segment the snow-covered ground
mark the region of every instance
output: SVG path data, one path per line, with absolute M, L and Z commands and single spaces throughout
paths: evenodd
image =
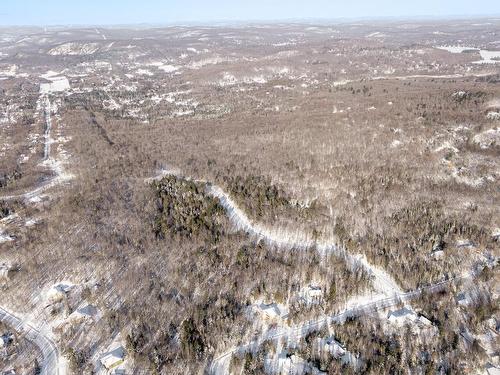
M 487 130 L 476 135 L 475 135 L 473 139 L 474 143 L 478 144 L 482 149 L 487 149 L 495 145 L 500 145 L 500 128 L 494 128 Z
M 474 47 L 469 47 L 456 45 L 454 46 L 440 46 L 434 47 L 441 50 L 444 50 L 451 53 L 458 54 L 458 53 L 462 53 L 465 51 L 473 50 L 477 51 L 478 49 Z
M 56 74 L 58 73 L 53 72 L 49 72 L 41 77 L 51 82 L 45 83 L 40 83 L 40 94 L 47 94 L 66 91 L 66 90 L 70 89 L 70 85 L 68 79 L 64 76 L 60 76 Z
M 18 332 L 22 332 L 25 338 L 39 348 L 43 359 L 40 361 L 41 371 L 40 375 L 65 375 L 67 372 L 67 363 L 62 357 L 56 345 L 50 336 L 41 331 L 35 327 L 35 324 L 26 319 L 21 318 L 10 312 L 0 307 L 0 320 L 17 331 Z
M 38 105 L 45 118 L 44 151 L 44 157 L 41 164 L 49 169 L 54 173 L 54 177 L 38 186 L 32 190 L 22 194 L 6 196 L 0 197 L 2 199 L 7 200 L 20 198 L 32 202 L 40 201 L 43 192 L 50 188 L 65 183 L 74 177 L 64 169 L 65 161 L 61 151 L 55 158 L 51 153 L 51 145 L 55 142 L 51 135 L 52 127 L 52 116 L 57 113 L 57 106 L 51 104 L 48 94 L 60 91 L 66 91 L 60 85 L 61 90 L 52 91 L 52 89 L 46 92 L 42 83 L 40 86 L 40 96 L 38 101 Z M 42 77 L 48 79 L 55 79 L 57 83 L 60 77 L 54 72 L 49 72 Z
M 48 53 L 49 55 L 58 56 L 72 56 L 87 55 L 91 55 L 97 52 L 100 48 L 100 44 L 96 43 L 88 43 L 72 42 L 68 42 L 70 43 L 65 43 L 55 47 L 49 50 Z
M 333 254 L 343 255 L 348 262 L 364 268 L 373 276 L 375 293 L 352 297 L 346 302 L 343 310 L 339 314 L 327 315 L 312 321 L 304 322 L 294 326 L 283 324 L 265 332 L 257 339 L 251 343 L 232 348 L 214 359 L 209 369 L 209 373 L 218 375 L 227 374 L 232 355 L 255 350 L 265 341 L 279 342 L 286 341 L 287 345 L 292 347 L 298 343 L 300 339 L 313 330 L 319 329 L 326 324 L 337 322 L 341 323 L 351 316 L 356 316 L 398 305 L 402 302 L 407 303 L 412 299 L 420 295 L 423 291 L 430 292 L 437 292 L 454 280 L 448 280 L 410 292 L 403 292 L 392 277 L 385 271 L 369 263 L 365 256 L 360 254 L 352 255 L 334 243 L 317 243 L 311 238 L 300 233 L 288 233 L 277 228 L 270 229 L 251 221 L 238 205 L 218 186 L 199 179 L 197 182 L 206 183 L 206 193 L 217 198 L 234 226 L 250 235 L 265 241 L 270 245 L 286 249 L 307 249 L 314 245 L 322 255 Z M 278 304 L 260 304 L 255 305 L 254 311 L 260 311 L 263 318 L 273 320 L 282 319 L 282 311 L 285 307 L 280 308 Z M 161 170 L 155 177 L 145 180 L 148 181 L 157 180 L 167 175 L 173 175 L 184 178 L 178 169 Z M 277 358 L 273 358 L 268 364 L 276 365 Z M 471 274 L 465 274 L 457 278 L 468 278 Z M 416 323 L 421 324 L 420 320 L 416 319 Z M 407 305 L 410 310 L 411 306 Z
M 230 363 L 233 355 L 240 355 L 250 351 L 257 351 L 261 344 L 267 341 L 278 343 L 285 343 L 287 347 L 294 347 L 299 343 L 301 338 L 305 337 L 309 333 L 313 331 L 318 330 L 330 324 L 342 324 L 347 318 L 371 314 L 377 311 L 382 311 L 408 301 L 419 296 L 424 292 L 429 293 L 436 293 L 455 280 L 453 280 L 448 280 L 413 291 L 399 294 L 388 297 L 382 294 L 360 298 L 356 297 L 350 302 L 346 304 L 346 308 L 340 312 L 330 315 L 325 315 L 314 320 L 308 321 L 292 326 L 284 326 L 269 330 L 252 342 L 228 349 L 227 351 L 219 356 L 214 358 L 209 368 L 209 373 L 213 375 L 228 375 Z M 470 277 L 470 274 L 464 274 L 456 280 Z
M 491 64 L 500 63 L 500 51 L 480 50 L 480 54 L 482 59 L 473 63 L 477 64 Z
M 275 246 L 280 248 L 304 250 L 315 246 L 320 254 L 325 256 L 331 254 L 345 257 L 347 264 L 353 266 L 360 266 L 367 270 L 374 278 L 373 282 L 375 290 L 388 295 L 402 292 L 394 279 L 384 271 L 369 263 L 365 256 L 358 254 L 353 255 L 348 253 L 335 242 L 317 242 L 309 235 L 299 232 L 290 233 L 280 228 L 268 228 L 258 223 L 253 223 L 249 217 L 243 212 L 232 198 L 217 185 L 208 184 L 206 189 L 207 193 L 217 198 L 226 211 L 229 218 L 235 227 L 246 232 L 252 236 L 263 240 L 271 246 Z

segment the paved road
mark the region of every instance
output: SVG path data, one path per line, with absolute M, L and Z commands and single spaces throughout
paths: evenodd
M 41 370 L 41 375 L 59 375 L 59 352 L 55 343 L 49 338 L 45 336 L 38 330 L 28 323 L 24 322 L 13 314 L 6 310 L 0 307 L 0 321 L 7 325 L 19 333 L 23 335 L 25 339 L 26 339 L 38 347 L 42 355 L 42 361 L 40 362 Z

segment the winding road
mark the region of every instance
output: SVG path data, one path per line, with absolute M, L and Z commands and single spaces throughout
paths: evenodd
M 279 248 L 305 250 L 315 247 L 321 255 L 334 255 L 345 259 L 348 266 L 358 266 L 364 268 L 369 274 L 373 276 L 373 283 L 375 290 L 388 296 L 402 293 L 401 289 L 396 282 L 388 273 L 369 263 L 364 255 L 358 254 L 350 254 L 342 247 L 333 242 L 319 242 L 300 232 L 291 233 L 280 229 L 269 229 L 257 223 L 253 223 L 245 213 L 240 209 L 236 203 L 223 189 L 216 185 L 208 183 L 206 189 L 207 194 L 218 199 L 225 210 L 231 222 L 236 228 L 244 231 L 250 235 L 263 240 L 271 246 L 275 246 Z
M 40 364 L 42 375 L 63 375 L 65 372 L 65 367 L 62 363 L 61 356 L 56 344 L 50 338 L 43 334 L 31 324 L 24 321 L 4 308 L 0 307 L 0 321 L 11 327 L 17 332 L 21 334 L 38 348 L 42 356 L 42 360 Z M 52 128 L 51 109 L 51 104 L 48 95 L 42 95 L 40 99 L 43 107 L 45 123 L 44 146 L 44 155 L 42 164 L 47 166 L 55 172 L 55 176 L 40 185 L 34 189 L 23 194 L 0 197 L 2 200 L 21 199 L 31 200 L 36 197 L 42 192 L 49 188 L 59 184 L 67 180 L 69 176 L 64 174 L 61 165 L 54 159 L 50 155 L 50 146 L 52 142 L 51 133 Z
M 35 345 L 41 352 L 43 359 L 40 364 L 41 368 L 41 375 L 60 375 L 59 369 L 60 365 L 59 361 L 60 355 L 57 346 L 52 340 L 43 334 L 29 323 L 25 322 L 10 312 L 0 307 L 0 321 L 13 328 L 18 333 L 23 335 L 25 339 Z
M 305 250 L 314 248 L 323 256 L 330 255 L 334 255 L 345 259 L 347 265 L 351 267 L 361 267 L 367 271 L 373 278 L 373 286 L 376 291 L 387 296 L 397 295 L 403 293 L 403 291 L 389 274 L 376 266 L 369 263 L 365 255 L 359 254 L 351 254 L 335 242 L 323 242 L 315 241 L 312 237 L 304 233 L 297 231 L 292 233 L 280 228 L 269 228 L 257 223 L 253 222 L 231 197 L 219 186 L 204 180 L 190 178 L 182 175 L 179 171 L 172 169 L 163 169 L 153 178 L 145 180 L 147 181 L 158 180 L 165 176 L 170 175 L 200 183 L 205 184 L 205 190 L 207 194 L 218 200 L 224 209 L 231 223 L 235 228 L 243 231 L 252 236 L 262 240 L 269 245 L 284 249 L 290 249 Z
M 277 341 L 285 338 L 289 345 L 295 343 L 311 331 L 319 328 L 328 323 L 342 322 L 349 317 L 360 316 L 395 306 L 403 302 L 408 302 L 425 292 L 437 292 L 453 281 L 472 276 L 467 274 L 409 292 L 404 292 L 387 272 L 369 263 L 365 256 L 360 254 L 350 254 L 342 247 L 333 242 L 318 242 L 300 232 L 290 233 L 278 228 L 270 229 L 258 223 L 254 223 L 228 194 L 221 187 L 203 180 L 196 180 L 182 175 L 179 171 L 171 169 L 164 169 L 155 177 L 146 181 L 158 180 L 167 175 L 171 175 L 205 184 L 205 190 L 208 195 L 218 199 L 225 211 L 231 223 L 238 229 L 244 231 L 249 235 L 263 240 L 270 245 L 286 249 L 308 250 L 314 247 L 322 255 L 332 254 L 344 258 L 348 265 L 362 266 L 373 278 L 373 285 L 378 294 L 363 303 L 346 303 L 346 308 L 341 312 L 331 315 L 326 315 L 318 319 L 306 322 L 290 327 L 281 327 L 269 330 L 252 342 L 234 347 L 214 358 L 209 368 L 209 373 L 215 375 L 228 374 L 231 357 L 236 353 L 242 353 L 255 350 L 266 340 Z

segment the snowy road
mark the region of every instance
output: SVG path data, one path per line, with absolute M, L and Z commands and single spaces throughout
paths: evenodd
M 66 366 L 61 358 L 60 353 L 56 345 L 52 340 L 37 329 L 30 323 L 24 321 L 0 306 L 0 320 L 17 332 L 21 334 L 29 341 L 39 348 L 42 357 L 40 374 L 45 375 L 62 375 L 66 373 Z M 48 95 L 42 93 L 40 99 L 44 115 L 45 124 L 43 165 L 49 168 L 54 172 L 55 175 L 32 190 L 22 194 L 0 197 L 3 200 L 20 199 L 32 201 L 38 198 L 41 193 L 50 188 L 71 179 L 72 176 L 65 173 L 61 163 L 51 156 L 51 144 L 54 140 L 51 138 L 52 124 L 52 107 Z
M 38 186 L 32 190 L 21 194 L 4 196 L 0 196 L 0 200 L 8 200 L 21 199 L 30 201 L 39 197 L 39 195 L 50 188 L 63 183 L 71 179 L 73 177 L 66 173 L 60 162 L 55 159 L 51 156 L 51 144 L 54 142 L 51 136 L 52 126 L 52 118 L 51 113 L 52 109 L 50 101 L 48 96 L 43 93 L 40 99 L 43 107 L 45 123 L 44 144 L 44 156 L 41 165 L 42 165 L 50 169 L 54 174 L 54 176 L 43 182 Z
M 41 369 L 40 375 L 63 375 L 60 371 L 60 365 L 59 360 L 60 356 L 56 344 L 49 338 L 44 335 L 30 324 L 22 320 L 6 310 L 0 307 L 0 320 L 5 324 L 24 336 L 25 338 L 39 348 L 43 358 L 40 363 Z
M 286 231 L 281 228 L 272 228 L 266 227 L 258 223 L 253 222 L 231 197 L 221 187 L 203 180 L 192 180 L 206 185 L 206 193 L 211 196 L 218 199 L 220 203 L 225 210 L 230 222 L 238 229 L 246 232 L 251 236 L 261 239 L 271 246 L 275 246 L 279 248 L 288 249 L 306 250 L 315 247 L 321 255 L 334 255 L 345 258 L 347 266 L 358 266 L 364 268 L 369 274 L 373 276 L 373 286 L 376 291 L 390 297 L 395 294 L 400 294 L 403 292 L 394 279 L 385 271 L 369 263 L 365 256 L 361 254 L 350 254 L 343 247 L 339 246 L 334 242 L 320 242 L 316 241 L 310 236 L 299 231 L 291 232 Z M 157 180 L 167 175 L 172 175 L 190 180 L 182 175 L 179 171 L 173 170 L 162 170 L 157 176 L 145 181 Z
M 361 266 L 373 276 L 374 289 L 378 292 L 374 297 L 366 298 L 357 296 L 347 303 L 345 308 L 342 312 L 331 315 L 326 315 L 316 320 L 306 322 L 290 327 L 281 327 L 267 331 L 257 339 L 249 343 L 234 347 L 214 359 L 209 369 L 210 374 L 219 375 L 228 374 L 231 357 L 236 353 L 242 353 L 256 349 L 266 340 L 276 341 L 284 339 L 290 345 L 296 343 L 309 332 L 319 328 L 328 323 L 343 322 L 346 318 L 364 315 L 388 308 L 410 300 L 417 297 L 423 292 L 435 292 L 440 290 L 455 279 L 443 281 L 414 291 L 404 292 L 387 272 L 369 263 L 365 256 L 361 254 L 350 254 L 345 249 L 335 243 L 317 242 L 305 234 L 298 232 L 290 233 L 278 228 L 268 228 L 258 223 L 254 223 L 228 194 L 220 187 L 203 180 L 193 180 L 193 181 L 206 184 L 206 194 L 218 199 L 224 209 L 231 223 L 238 229 L 244 231 L 249 235 L 263 240 L 270 245 L 286 249 L 306 250 L 315 247 L 321 255 L 332 254 L 344 258 L 347 264 Z M 190 179 L 176 170 L 162 170 L 157 176 L 146 181 L 158 180 L 167 175 L 174 175 L 180 178 Z M 463 275 L 457 279 L 468 277 L 471 275 Z
M 214 358 L 209 369 L 209 374 L 216 375 L 224 375 L 229 374 L 229 365 L 233 354 L 240 354 L 251 351 L 256 351 L 262 343 L 268 340 L 276 342 L 284 339 L 288 346 L 293 346 L 298 343 L 300 339 L 306 336 L 309 332 L 320 329 L 326 324 L 341 323 L 350 317 L 357 317 L 366 315 L 398 305 L 399 303 L 409 301 L 419 296 L 424 292 L 434 293 L 439 291 L 456 279 L 451 279 L 409 292 L 395 294 L 390 297 L 381 295 L 364 304 L 359 305 L 346 309 L 341 312 L 331 315 L 326 315 L 320 318 L 302 323 L 294 326 L 269 330 L 255 341 L 232 348 L 219 356 Z M 457 279 L 468 277 L 471 275 L 465 275 Z
M 373 276 L 373 282 L 375 290 L 388 296 L 402 293 L 402 291 L 396 282 L 388 273 L 369 263 L 364 255 L 358 254 L 350 254 L 342 247 L 333 242 L 319 242 L 315 241 L 309 236 L 300 232 L 296 232 L 292 233 L 284 231 L 279 228 L 275 229 L 269 229 L 257 223 L 253 223 L 247 215 L 242 211 L 231 197 L 218 186 L 211 184 L 207 184 L 207 193 L 213 197 L 218 198 L 221 204 L 224 208 L 232 224 L 237 228 L 253 236 L 263 240 L 271 246 L 275 246 L 280 248 L 306 250 L 315 246 L 318 251 L 321 255 L 327 255 L 331 254 L 344 258 L 349 266 L 355 265 L 364 268 L 367 272 Z

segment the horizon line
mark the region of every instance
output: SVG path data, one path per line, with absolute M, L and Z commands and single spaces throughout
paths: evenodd
M 37 27 L 41 28 L 52 27 L 65 27 L 69 28 L 80 27 L 124 27 L 128 26 L 173 27 L 206 26 L 216 27 L 227 26 L 232 24 L 243 25 L 261 24 L 294 23 L 301 24 L 320 23 L 342 23 L 354 21 L 445 21 L 449 20 L 462 21 L 482 19 L 486 19 L 500 22 L 500 13 L 496 14 L 480 14 L 470 15 L 460 14 L 438 15 L 416 15 L 386 16 L 334 17 L 295 17 L 271 19 L 225 19 L 203 20 L 191 20 L 164 22 L 136 22 L 114 23 L 69 23 L 65 24 L 61 23 L 33 24 L 0 24 L 0 28 L 20 28 Z

